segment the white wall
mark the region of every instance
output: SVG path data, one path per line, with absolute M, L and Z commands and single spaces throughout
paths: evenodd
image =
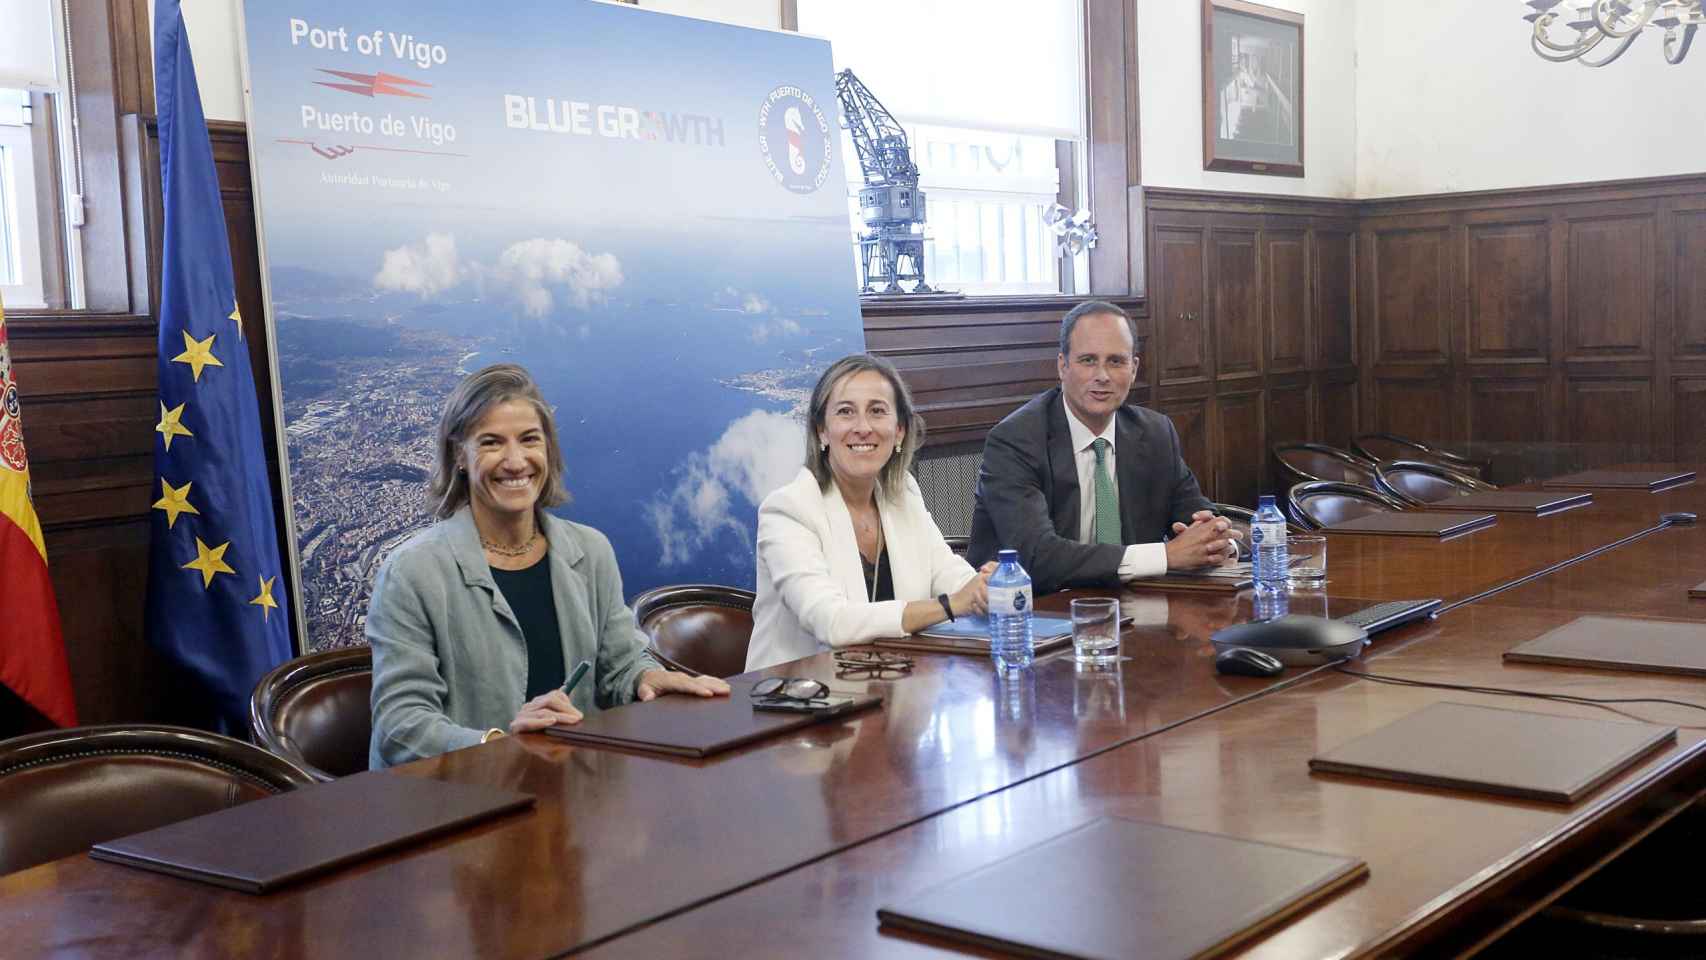
M 209 120 L 244 120 L 238 15 L 239 0 L 180 0 L 203 101 L 204 111 Z M 780 29 L 780 0 L 641 0 L 640 7 L 755 27 Z M 150 24 L 154 3 L 150 0 Z
M 1202 0 L 1141 0 L 1137 5 L 1142 174 L 1145 185 L 1342 198 L 1353 198 L 1357 179 L 1356 21 L 1362 3 L 1357 0 L 1266 0 L 1267 4 L 1305 15 L 1304 72 L 1305 94 L 1305 178 L 1211 172 L 1202 170 Z M 1495 0 L 1470 0 L 1490 4 Z
M 1363 198 L 1517 187 L 1700 172 L 1706 169 L 1706 100 L 1699 95 L 1706 66 L 1706 37 L 1699 37 L 1688 59 L 1675 67 L 1663 62 L 1660 33 L 1650 28 L 1617 62 L 1601 68 L 1543 62 L 1530 49 L 1531 26 L 1521 18 L 1528 8 L 1516 0 L 1360 0 L 1357 13 L 1357 196 Z

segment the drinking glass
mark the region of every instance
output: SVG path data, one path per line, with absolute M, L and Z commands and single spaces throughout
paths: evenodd
M 1293 534 L 1287 537 L 1287 546 L 1291 565 L 1288 572 L 1288 578 L 1295 583 L 1318 585 L 1326 579 L 1327 565 L 1327 545 L 1325 536 L 1316 534 Z
M 1075 659 L 1081 663 L 1111 663 L 1119 660 L 1119 603 L 1117 598 L 1083 598 L 1071 600 L 1071 619 Z

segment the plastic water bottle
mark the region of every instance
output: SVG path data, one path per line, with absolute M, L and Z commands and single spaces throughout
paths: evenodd
M 1254 578 L 1258 587 L 1283 589 L 1289 573 L 1286 520 L 1276 505 L 1274 495 L 1261 495 L 1258 508 L 1251 523 L 1251 546 L 1254 556 Z
M 988 605 L 991 630 L 991 653 L 998 670 L 1023 668 L 1032 664 L 1034 653 L 1033 640 L 1032 579 L 1020 564 L 1016 550 L 1004 549 L 998 552 L 998 565 L 988 582 Z

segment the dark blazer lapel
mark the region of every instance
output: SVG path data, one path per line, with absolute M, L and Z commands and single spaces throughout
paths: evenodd
M 1077 542 L 1080 518 L 1081 493 L 1079 489 L 1076 461 L 1064 405 L 1059 388 L 1055 388 L 1046 401 L 1045 422 L 1047 429 L 1046 446 L 1054 492 L 1049 498 L 1054 506 L 1051 513 L 1056 533 Z
M 1149 525 L 1141 514 L 1143 504 L 1147 502 L 1145 462 L 1152 457 L 1142 423 L 1129 406 L 1122 405 L 1116 412 L 1116 445 L 1115 452 L 1121 510 L 1122 541 L 1127 544 L 1152 542 L 1152 535 L 1148 533 Z

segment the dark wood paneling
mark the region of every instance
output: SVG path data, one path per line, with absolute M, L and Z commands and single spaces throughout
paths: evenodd
M 1573 442 L 1623 445 L 1648 443 L 1653 415 L 1653 395 L 1651 382 L 1644 379 L 1576 379 L 1568 382 L 1566 387 L 1565 420 L 1566 439 Z
M 1308 237 L 1304 231 L 1268 231 L 1264 254 L 1267 303 L 1268 371 L 1277 372 L 1304 369 L 1308 363 L 1309 270 Z
M 1418 438 L 1447 436 L 1446 425 L 1450 406 L 1449 383 L 1442 379 L 1418 380 L 1381 378 L 1377 376 L 1375 383 L 1375 399 L 1374 420 L 1376 430 Z
M 1451 299 L 1448 287 L 1448 231 L 1442 228 L 1381 230 L 1374 233 L 1374 289 L 1376 362 L 1446 361 L 1448 351 L 1447 312 Z
M 1468 435 L 1483 441 L 1537 441 L 1551 438 L 1552 434 L 1547 397 L 1547 381 L 1531 379 L 1486 379 L 1473 380 L 1468 403 Z
M 1237 374 L 1255 374 L 1261 371 L 1262 336 L 1255 232 L 1216 230 L 1212 233 L 1210 278 L 1213 291 L 1213 312 L 1206 321 L 1216 347 L 1216 374 L 1220 377 Z
M 1156 297 L 1156 367 L 1162 384 L 1202 379 L 1208 376 L 1208 338 L 1206 312 L 1204 308 L 1204 230 L 1159 228 L 1155 232 L 1156 266 L 1152 276 Z
M 1678 378 L 1673 383 L 1673 441 L 1676 459 L 1683 462 L 1696 463 L 1706 462 L 1706 430 L 1702 430 L 1702 424 L 1706 424 L 1706 378 Z
M 1360 428 L 1359 411 L 1359 385 L 1355 380 L 1324 383 L 1318 392 L 1319 412 L 1317 419 L 1319 427 L 1316 433 L 1321 441 L 1347 450 Z
M 1263 483 L 1262 465 L 1266 457 L 1262 440 L 1265 436 L 1263 394 L 1259 392 L 1223 396 L 1217 399 L 1215 498 L 1220 501 L 1243 505 L 1254 505 Z
M 1656 286 L 1655 225 L 1652 215 L 1583 218 L 1568 220 L 1567 247 L 1569 279 L 1567 288 L 1566 349 L 1572 358 L 1647 356 L 1651 350 Z
M 1354 306 L 1356 237 L 1351 233 L 1323 229 L 1314 232 L 1313 252 L 1316 299 L 1317 363 L 1322 366 L 1347 366 L 1356 363 L 1356 316 Z
M 1311 385 L 1306 381 L 1293 386 L 1274 386 L 1268 392 L 1267 418 L 1266 422 L 1268 445 L 1315 441 L 1319 435 L 1312 427 L 1310 415 L 1311 407 Z
M 1212 486 L 1215 462 L 1211 454 L 1208 407 L 1208 401 L 1201 399 L 1159 401 L 1153 407 L 1171 419 L 1179 433 L 1183 458 L 1198 478 L 1201 485 Z M 1216 494 L 1208 493 L 1211 498 Z
M 1676 259 L 1674 270 L 1677 282 L 1675 336 L 1673 350 L 1679 354 L 1706 354 L 1706 210 L 1693 210 L 1680 213 L 1675 217 Z
M 1544 362 L 1547 358 L 1550 305 L 1549 225 L 1543 220 L 1514 223 L 1472 224 L 1468 229 L 1466 269 L 1468 309 L 1467 356 L 1471 359 L 1528 359 Z

